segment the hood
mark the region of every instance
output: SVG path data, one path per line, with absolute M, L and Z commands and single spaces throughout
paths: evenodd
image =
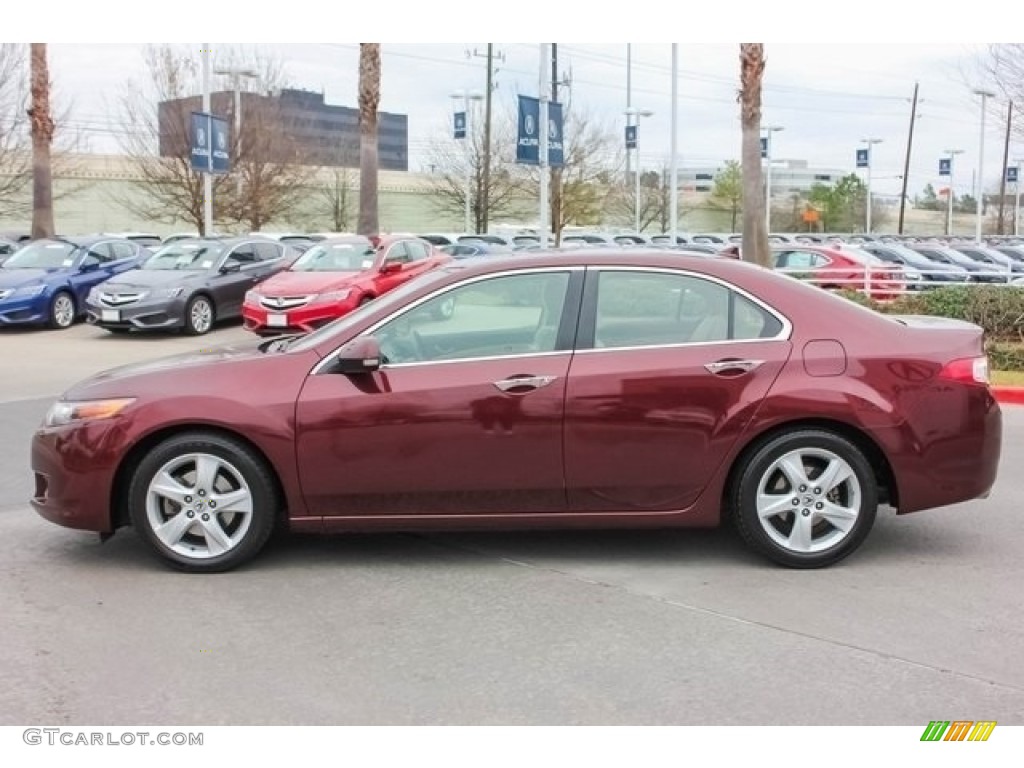
M 362 272 L 294 271 L 287 270 L 276 274 L 262 283 L 257 290 L 263 296 L 287 296 L 316 294 L 351 287 L 362 281 L 368 273 Z
M 58 270 L 30 269 L 0 269 L 0 288 L 16 288 L 32 284 L 45 282 L 45 278 Z
M 201 281 L 208 275 L 208 271 L 156 270 L 133 269 L 117 274 L 101 284 L 105 287 L 116 286 L 120 288 L 136 287 L 141 288 L 149 288 L 184 285 L 197 281 Z
M 159 386 L 158 380 L 171 371 L 179 371 L 183 369 L 192 369 L 193 376 L 199 373 L 196 369 L 221 365 L 228 361 L 239 361 L 262 357 L 259 347 L 262 341 L 256 339 L 242 343 L 199 350 L 123 366 L 101 372 L 76 384 L 63 395 L 67 399 L 84 399 L 108 396 L 107 390 L 115 390 L 125 395 L 132 395 L 136 386 L 149 384 L 146 380 L 151 380 Z

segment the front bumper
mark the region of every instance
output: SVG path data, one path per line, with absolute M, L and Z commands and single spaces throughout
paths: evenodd
M 155 298 L 142 300 L 129 304 L 118 306 L 108 306 L 102 303 L 88 300 L 86 306 L 88 323 L 106 328 L 115 328 L 147 330 L 156 330 L 173 329 L 184 327 L 186 297 L 176 297 L 167 299 Z
M 306 305 L 290 310 L 270 311 L 260 305 L 243 304 L 243 320 L 245 329 L 261 335 L 274 335 L 288 333 L 303 333 L 310 332 L 352 311 L 356 306 L 348 301 L 340 305 L 327 303 Z
M 38 429 L 31 440 L 30 465 L 34 475 L 34 490 L 30 502 L 33 509 L 45 519 L 68 528 L 107 533 L 114 529 L 111 507 L 113 482 L 119 458 L 124 451 L 120 440 L 126 426 L 116 418 L 60 427 Z
M 49 319 L 48 308 L 48 300 L 43 296 L 37 295 L 30 297 L 21 297 L 11 296 L 0 302 L 0 325 L 12 325 L 46 323 Z

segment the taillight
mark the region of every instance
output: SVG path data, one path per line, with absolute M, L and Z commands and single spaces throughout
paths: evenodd
M 966 383 L 989 384 L 989 366 L 987 356 L 960 359 L 948 362 L 940 372 L 939 376 L 946 379 Z

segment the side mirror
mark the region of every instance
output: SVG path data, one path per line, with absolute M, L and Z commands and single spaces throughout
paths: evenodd
M 88 272 L 95 271 L 99 268 L 99 261 L 90 261 L 87 257 L 81 264 L 80 271 L 84 273 L 84 272 Z
M 220 269 L 220 273 L 223 274 L 239 273 L 241 270 L 241 264 L 237 262 L 226 262 Z
M 385 261 L 380 268 L 380 274 L 386 274 L 396 272 L 401 269 L 401 262 L 395 261 Z
M 353 340 L 340 349 L 335 359 L 332 371 L 347 375 L 372 373 L 380 368 L 381 362 L 381 352 L 378 340 L 371 336 L 365 336 Z

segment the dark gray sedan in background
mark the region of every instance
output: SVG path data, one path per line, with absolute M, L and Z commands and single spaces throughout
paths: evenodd
M 87 297 L 88 322 L 114 332 L 126 332 L 130 330 L 182 330 L 191 335 L 206 334 L 218 320 L 240 316 L 244 294 L 257 283 L 286 267 L 297 254 L 281 243 L 258 237 L 217 239 L 192 238 L 179 240 L 159 250 L 138 269 L 117 276 L 95 287 Z

